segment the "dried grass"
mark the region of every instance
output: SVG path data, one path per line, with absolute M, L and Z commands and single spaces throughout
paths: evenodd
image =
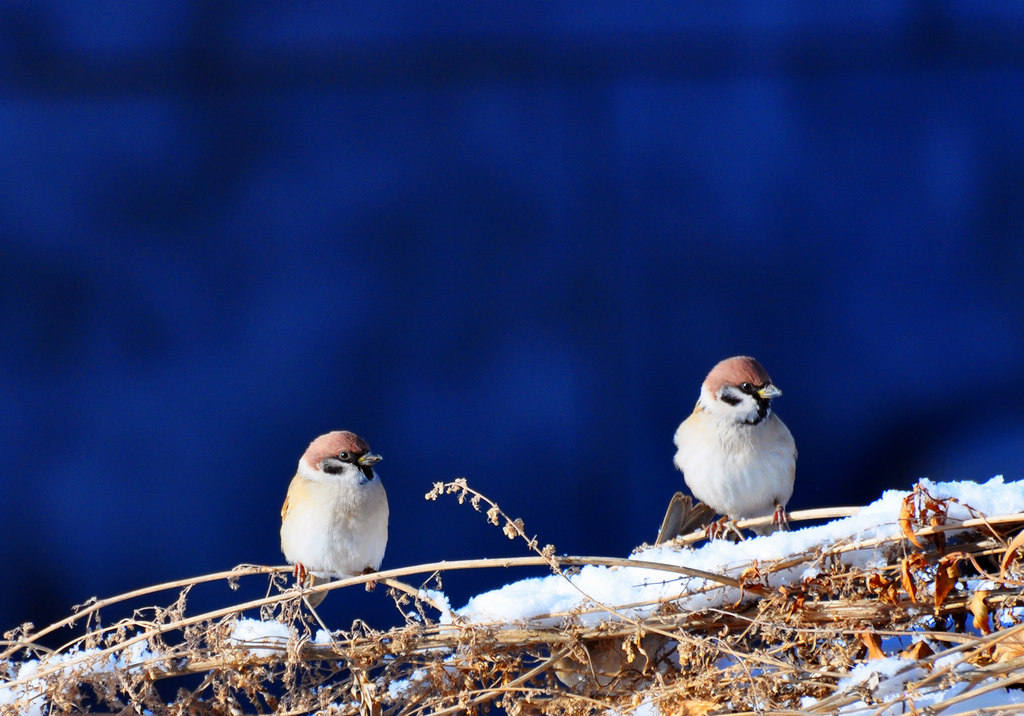
M 645 701 L 664 713 L 831 713 L 859 702 L 873 710 L 915 713 L 917 703 L 943 695 L 928 711 L 955 714 L 967 699 L 1024 681 L 1024 625 L 1014 623 L 1024 581 L 1019 553 L 1024 545 L 1024 514 L 956 523 L 946 517 L 949 501 L 935 500 L 920 485 L 907 499 L 891 538 L 832 544 L 773 563 L 750 564 L 738 579 L 670 565 L 606 557 L 559 557 L 486 498 L 459 481 L 436 485 L 428 500 L 448 493 L 485 513 L 489 521 L 528 546 L 533 556 L 426 564 L 332 582 L 302 592 L 288 586 L 288 568 L 243 565 L 229 571 L 162 584 L 79 606 L 69 618 L 37 631 L 27 624 L 6 633 L 0 647 L 0 709 L 4 713 L 129 713 L 180 714 L 308 713 L 397 715 L 482 713 L 499 708 L 510 714 L 582 714 L 630 711 Z M 442 572 L 546 565 L 557 575 L 589 564 L 653 568 L 680 582 L 680 594 L 648 604 L 607 605 L 582 594 L 584 607 L 515 624 L 481 624 L 438 618 L 443 609 L 429 589 L 411 587 L 399 579 L 418 576 L 426 587 L 436 586 Z M 383 631 L 357 621 L 348 629 L 317 639 L 318 618 L 304 605 L 302 594 L 355 587 L 373 579 L 386 586 L 405 622 Z M 199 613 L 189 612 L 189 593 L 201 584 L 266 580 L 268 596 Z M 886 677 L 875 676 L 844 692 L 836 685 L 857 666 L 902 649 L 906 686 L 894 692 L 879 687 Z M 702 590 L 729 590 L 728 606 L 691 612 L 680 605 L 696 577 Z M 237 638 L 242 617 L 278 623 L 281 639 L 249 644 Z M 107 626 L 100 621 L 101 611 L 120 611 L 170 594 L 170 604 L 135 609 L 131 615 Z M 812 566 L 817 576 L 769 588 L 771 574 Z M 841 556 L 868 548 L 883 558 L 870 569 L 851 567 Z M 73 625 L 83 634 L 53 650 L 41 643 Z M 844 509 L 793 513 L 792 520 L 828 518 L 851 513 Z M 1009 702 L 990 712 L 1017 713 L 1024 707 Z M 697 534 L 677 539 L 680 546 L 698 540 Z M 581 618 L 588 613 L 603 615 L 598 621 Z

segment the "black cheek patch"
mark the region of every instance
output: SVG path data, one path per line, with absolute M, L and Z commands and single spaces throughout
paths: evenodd
M 742 399 L 728 391 L 723 391 L 719 397 L 721 401 L 733 406 L 739 405 Z
M 321 461 L 321 469 L 324 473 L 335 475 L 341 473 L 345 465 L 336 459 L 329 458 Z

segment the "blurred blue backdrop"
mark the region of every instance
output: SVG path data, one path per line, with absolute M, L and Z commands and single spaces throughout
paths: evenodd
M 655 533 L 669 496 L 684 484 L 672 465 L 674 428 L 691 410 L 706 370 L 728 354 L 755 354 L 785 393 L 776 405 L 801 450 L 792 508 L 863 503 L 918 479 L 1024 478 L 1024 404 L 1017 382 L 1024 373 L 1024 7 L 1016 3 L 719 3 L 690 7 L 590 2 L 526 5 L 388 2 L 338 7 L 331 3 L 9 3 L 0 8 L 0 320 L 2 327 L 0 627 L 50 623 L 86 598 L 249 563 L 279 564 L 279 507 L 298 458 L 312 438 L 330 429 L 355 429 L 380 453 L 393 514 L 386 566 L 525 552 L 467 506 L 423 500 L 433 482 L 463 476 L 563 553 L 623 555 Z M 396 616 L 385 596 L 345 594 L 324 604 L 339 627 L 358 615 L 377 625 Z M 454 603 L 519 574 L 446 578 Z

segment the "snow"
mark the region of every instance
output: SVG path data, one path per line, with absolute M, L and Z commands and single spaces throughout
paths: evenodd
M 900 701 L 907 689 L 908 684 L 924 678 L 928 673 L 917 667 L 908 668 L 908 662 L 897 657 L 891 657 L 884 659 L 874 660 L 855 666 L 849 676 L 838 681 L 837 690 L 841 693 L 864 689 L 871 692 L 872 704 L 859 700 L 840 709 L 841 714 L 870 714 L 880 716 L 898 716 L 906 713 L 906 704 Z M 968 698 L 956 705 L 954 711 L 961 712 L 1024 703 L 1024 696 L 1020 691 L 997 688 L 987 693 Z M 947 688 L 910 696 L 916 709 L 921 710 L 959 695 L 968 689 L 969 683 L 961 682 Z M 940 671 L 946 666 L 965 671 L 971 667 L 962 661 L 960 655 L 951 655 L 935 662 L 934 669 Z M 973 685 L 974 690 L 993 684 L 994 679 L 988 679 Z M 803 700 L 803 706 L 808 709 L 814 705 L 814 698 Z M 897 702 L 887 708 L 882 707 L 885 701 Z
M 154 658 L 155 654 L 149 648 L 148 641 L 143 640 L 129 646 L 118 656 L 111 654 L 100 656 L 102 650 L 98 648 L 72 648 L 65 652 L 52 653 L 41 659 L 26 660 L 20 664 L 13 682 L 23 682 L 11 687 L 0 679 L 0 706 L 7 706 L 19 702 L 20 714 L 27 716 L 42 716 L 48 709 L 44 698 L 45 684 L 42 678 L 34 678 L 37 673 L 57 667 L 63 676 L 70 679 L 85 674 L 108 673 L 115 671 L 132 671 L 138 669 L 145 662 Z M 23 700 L 30 700 L 26 708 Z
M 275 621 L 264 621 L 248 618 L 242 618 L 236 622 L 228 639 L 237 645 L 245 648 L 254 655 L 260 657 L 266 657 L 284 653 L 290 640 L 294 640 L 296 636 L 295 630 L 283 623 Z M 324 635 L 330 644 L 330 636 L 320 629 L 316 635 L 318 640 Z
M 420 598 L 432 603 L 438 607 L 441 611 L 439 623 L 443 625 L 453 624 L 454 615 L 448 597 L 441 591 L 426 589 L 420 589 L 419 594 Z
M 420 685 L 426 677 L 426 671 L 421 669 L 413 672 L 409 678 L 396 680 L 388 683 L 387 688 L 388 696 L 393 702 L 405 697 L 411 687 Z
M 556 623 L 569 614 L 583 625 L 592 626 L 618 616 L 600 605 L 642 604 L 617 612 L 632 617 L 654 610 L 657 600 L 674 597 L 681 608 L 694 610 L 734 603 L 739 596 L 738 590 L 700 579 L 683 577 L 664 571 L 637 568 L 586 566 L 574 574 L 523 579 L 471 598 L 455 615 L 472 623 L 512 626 L 524 622 L 544 625 Z M 815 526 L 750 539 L 738 544 L 719 539 L 695 549 L 669 544 L 636 551 L 630 559 L 688 567 L 736 578 L 753 562 L 772 562 L 837 543 L 888 539 L 901 533 L 898 521 L 906 491 L 891 490 L 850 517 Z M 840 709 L 841 714 L 897 714 L 906 711 L 901 699 L 909 683 L 922 679 L 926 672 L 895 656 L 858 665 L 839 685 L 839 691 L 870 690 L 872 705 L 859 700 Z M 1005 483 L 1000 475 L 982 484 L 970 482 L 936 483 L 922 478 L 921 485 L 936 499 L 955 498 L 949 505 L 949 523 L 976 517 L 964 504 L 989 517 L 1024 512 L 1024 482 Z M 1012 703 L 1024 703 L 1022 692 L 999 688 L 957 703 L 957 712 Z M 841 553 L 840 558 L 849 565 L 863 568 L 885 563 L 882 553 L 870 547 Z M 923 693 L 912 700 L 918 709 L 944 701 L 968 689 L 966 682 Z M 775 587 L 815 576 L 815 569 L 802 566 L 770 574 L 769 585 Z M 638 716 L 658 713 L 655 705 L 644 703 L 633 712 Z M 971 668 L 955 654 L 947 658 L 959 668 Z M 993 682 L 989 680 L 973 685 L 975 690 Z M 885 700 L 899 702 L 885 709 Z M 809 698 L 804 705 L 809 708 L 816 702 Z M 941 659 L 934 668 L 943 667 Z
M 547 615 L 577 611 L 581 623 L 590 627 L 615 616 L 592 606 L 652 602 L 686 593 L 677 603 L 684 609 L 697 610 L 732 603 L 740 596 L 738 590 L 700 579 L 681 577 L 665 571 L 634 568 L 587 566 L 567 578 L 557 575 L 524 579 L 473 597 L 455 614 L 472 623 L 497 623 L 513 625 L 517 622 L 551 623 L 558 619 Z M 635 552 L 630 559 L 692 568 L 736 578 L 754 561 L 765 562 L 780 560 L 830 544 L 889 538 L 899 533 L 898 518 L 906 491 L 890 490 L 852 516 L 824 524 L 749 539 L 741 543 L 718 540 L 693 549 L 667 544 Z M 1005 483 L 1000 476 L 981 484 L 965 482 L 935 483 L 923 478 L 920 482 L 934 498 L 954 498 L 991 517 L 1024 511 L 1024 482 Z M 842 554 L 844 563 L 863 568 L 884 562 L 881 552 L 868 548 Z M 769 584 L 772 588 L 814 576 L 814 571 L 802 566 L 771 574 Z M 950 522 L 974 517 L 965 506 L 952 502 L 949 509 Z M 624 610 L 630 616 L 641 616 L 654 608 L 653 604 Z
M 837 687 L 838 693 L 844 693 L 867 683 L 875 698 L 883 700 L 897 695 L 902 692 L 903 688 L 907 682 L 920 678 L 923 674 L 923 670 L 917 669 L 909 669 L 900 674 L 900 670 L 905 670 L 909 662 L 897 656 L 892 656 L 885 659 L 878 659 L 855 665 L 848 677 L 839 680 Z
M 38 697 L 41 693 L 41 685 L 32 679 L 39 669 L 39 660 L 29 660 L 21 664 L 13 680 L 18 681 L 25 679 L 29 681 L 18 687 L 9 687 L 0 682 L 0 706 L 7 706 L 27 698 L 33 698 L 26 710 L 20 712 L 26 716 L 43 716 L 44 700 Z
M 630 716 L 661 716 L 662 713 L 652 701 L 645 701 L 627 714 Z M 605 712 L 610 716 L 620 716 L 623 712 L 612 710 Z
M 159 653 L 151 650 L 148 641 L 144 640 L 127 646 L 122 652 L 103 655 L 100 648 L 81 649 L 76 648 L 50 654 L 41 659 L 30 659 L 21 663 L 11 682 L 0 680 L 0 707 L 19 703 L 20 713 L 29 716 L 41 716 L 49 709 L 43 696 L 46 686 L 42 678 L 35 678 L 36 674 L 58 667 L 61 674 L 69 679 L 94 674 L 137 670 L 159 658 Z M 295 630 L 280 622 L 251 619 L 239 619 L 234 625 L 228 640 L 257 656 L 270 656 L 282 654 L 290 641 L 295 641 Z M 319 644 L 331 644 L 331 636 L 323 630 L 319 630 L 314 641 Z
M 420 598 L 440 609 L 440 625 L 466 622 L 512 628 L 518 623 L 549 625 L 572 621 L 590 627 L 615 618 L 643 616 L 657 607 L 659 600 L 674 599 L 681 610 L 696 610 L 733 604 L 741 595 L 737 589 L 712 581 L 657 569 L 587 565 L 573 573 L 522 579 L 473 597 L 461 608 L 453 610 L 447 595 L 438 590 L 421 590 Z M 697 548 L 670 544 L 637 550 L 629 560 L 686 567 L 736 578 L 754 562 L 771 563 L 832 545 L 878 539 L 883 541 L 900 534 L 898 519 L 906 491 L 891 490 L 850 517 L 735 543 L 722 540 L 705 543 Z M 57 667 L 69 676 L 135 669 L 159 657 L 142 641 L 115 655 L 99 655 L 97 650 L 73 649 L 20 663 L 9 681 L 0 680 L 0 707 L 19 703 L 22 713 L 41 716 L 47 711 L 43 681 L 36 675 Z M 924 678 L 927 672 L 896 656 L 860 664 L 838 683 L 837 691 L 858 699 L 841 707 L 839 714 L 903 713 L 906 690 Z M 955 498 L 949 505 L 949 522 L 976 517 L 964 504 L 989 517 L 1024 512 L 1024 482 L 1007 483 L 998 476 L 982 484 L 969 482 L 937 483 L 921 479 L 921 484 L 934 499 Z M 297 636 L 294 628 L 281 622 L 242 618 L 234 623 L 228 641 L 258 657 L 281 657 Z M 962 693 L 969 697 L 955 704 L 958 712 L 1024 702 L 1024 693 L 996 687 L 983 694 L 969 695 L 995 683 L 988 679 L 971 684 L 966 681 L 909 696 L 919 710 Z M 841 553 L 838 558 L 851 566 L 862 567 L 886 563 L 882 553 L 870 545 Z M 803 559 L 798 566 L 769 574 L 769 586 L 776 587 L 817 575 Z M 420 671 L 387 685 L 387 694 L 394 700 L 421 684 L 426 672 Z M 958 653 L 936 661 L 934 668 L 969 669 Z M 1024 607 L 1015 607 L 998 615 L 1004 626 L 1024 620 Z M 657 703 L 645 701 L 629 712 L 635 716 L 659 714 Z M 320 629 L 312 640 L 317 644 L 332 644 L 332 635 Z M 972 590 L 994 586 L 980 579 L 968 584 Z M 907 644 L 887 644 L 886 652 L 892 653 Z M 814 699 L 804 700 L 804 708 L 814 707 Z

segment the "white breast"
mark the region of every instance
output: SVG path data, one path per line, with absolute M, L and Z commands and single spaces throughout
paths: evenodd
M 289 507 L 281 525 L 282 550 L 289 563 L 302 563 L 309 571 L 337 575 L 358 575 L 366 568 L 379 569 L 386 549 L 389 509 L 386 494 L 378 476 L 369 482 L 332 475 L 316 480 L 305 479 L 301 474 L 296 476 L 289 490 Z
M 681 424 L 675 435 L 677 450 L 674 462 L 683 473 L 685 482 L 695 496 L 721 514 L 737 519 L 766 516 L 774 512 L 776 504 L 785 506 L 792 494 L 795 475 L 796 450 L 792 435 L 774 413 L 758 425 L 747 425 L 715 419 L 706 412 L 700 411 L 693 414 Z

